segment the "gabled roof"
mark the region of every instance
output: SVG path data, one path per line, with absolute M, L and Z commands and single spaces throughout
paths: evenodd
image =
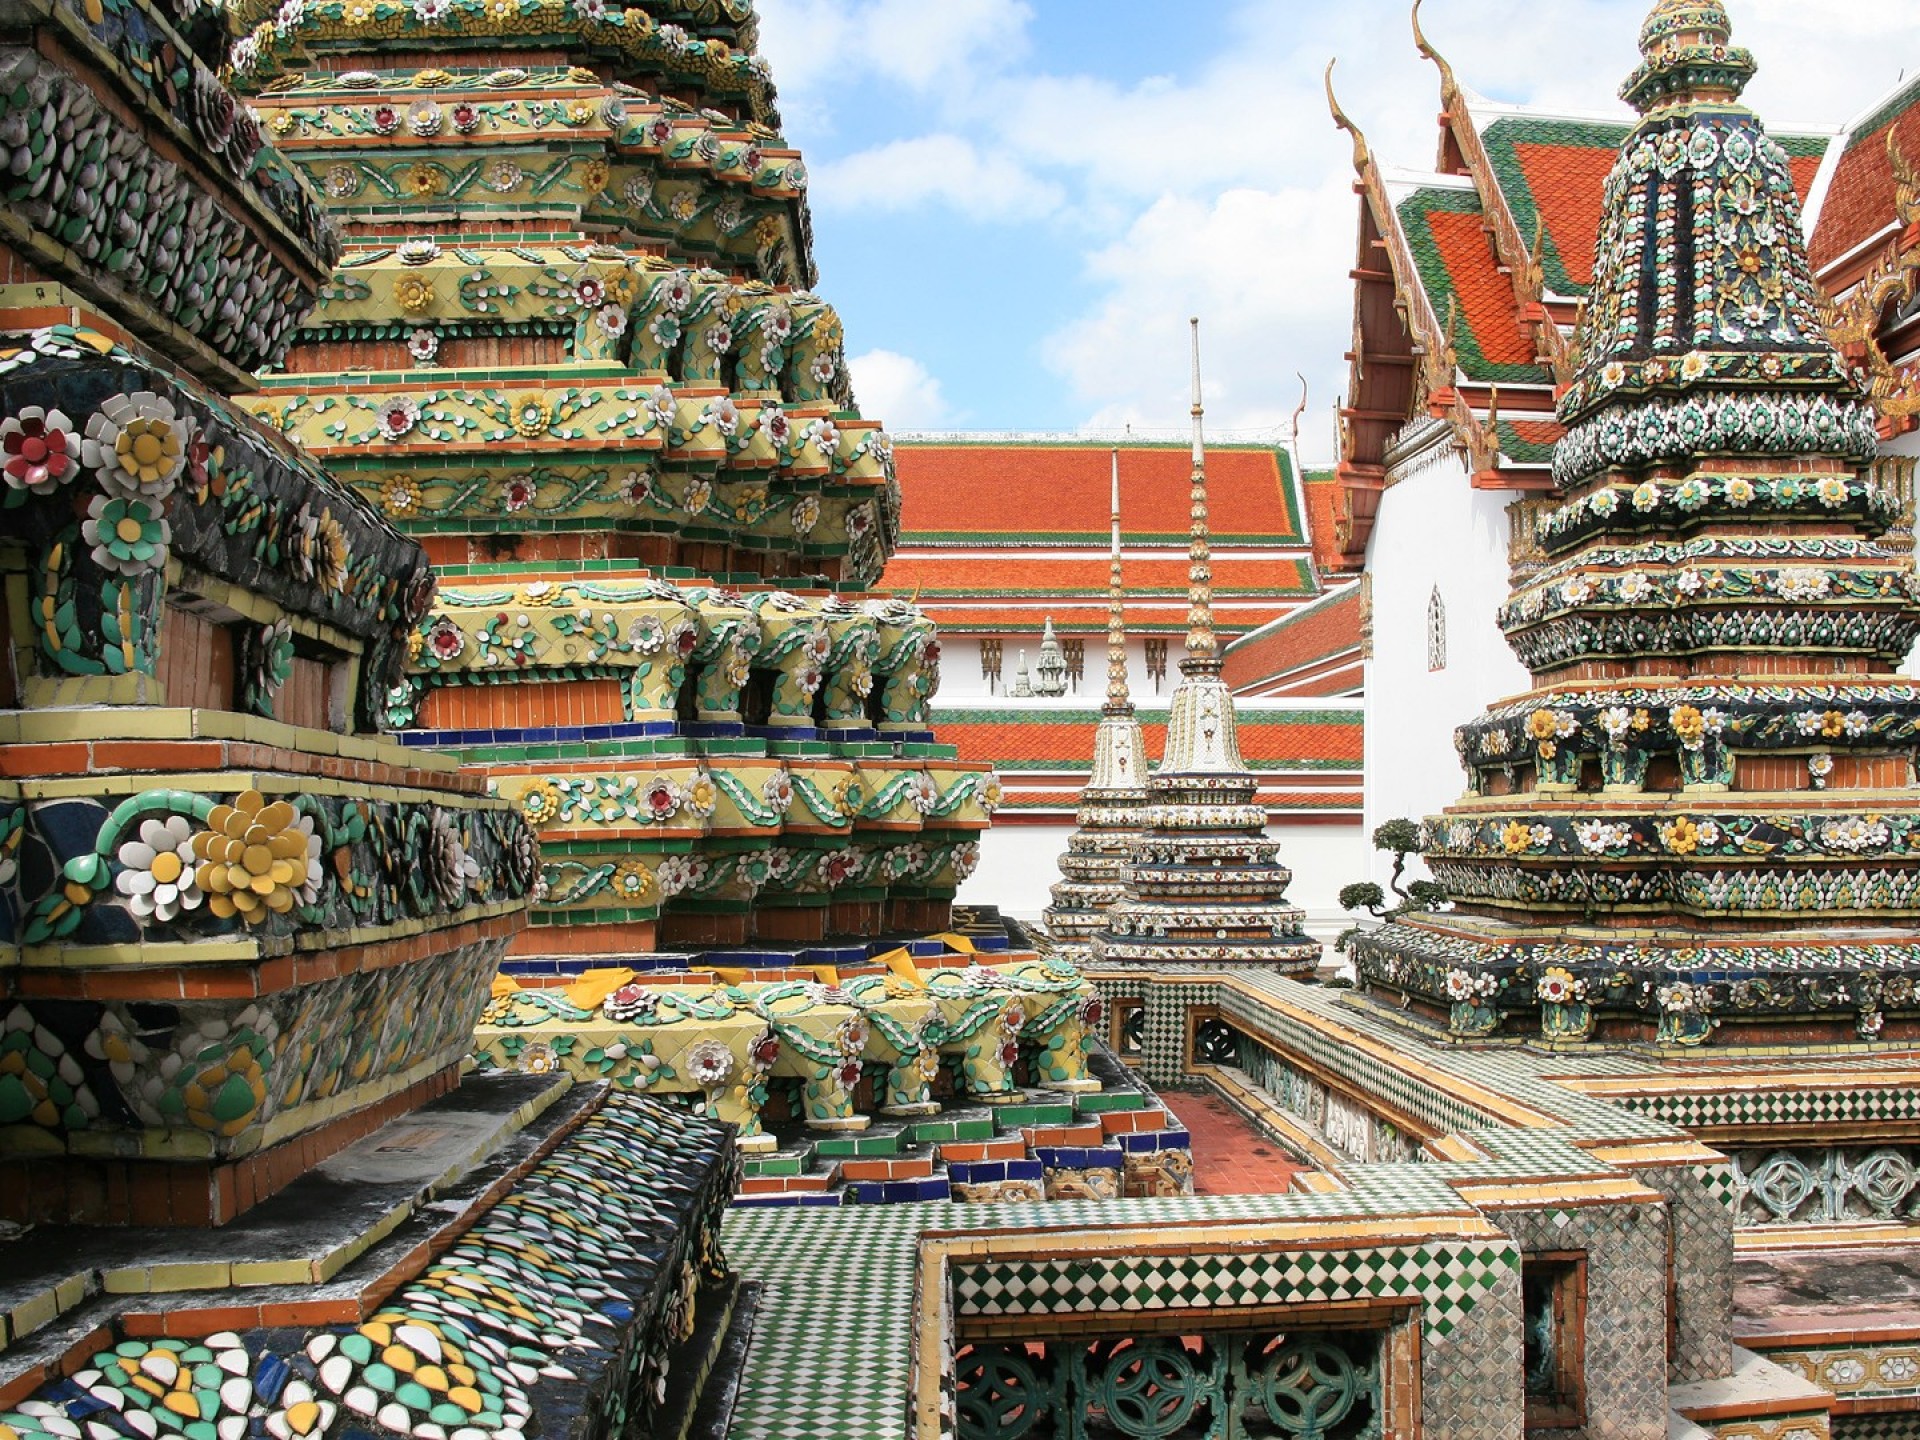
M 1106 545 L 1110 531 L 1110 458 L 1116 442 L 1094 439 L 1084 441 L 1016 436 L 896 437 L 895 463 L 903 493 L 901 546 L 956 545 Z M 1288 451 L 1274 445 L 1209 444 L 1207 460 L 1211 523 L 1215 537 L 1228 543 L 1306 547 L 1308 543 L 1297 478 Z M 1189 521 L 1189 451 L 1183 443 L 1120 441 L 1121 506 L 1126 544 L 1186 544 Z
M 1278 698 L 1293 696 L 1333 697 L 1360 694 L 1363 681 L 1363 609 L 1361 584 L 1352 582 L 1229 644 L 1224 651 L 1224 678 L 1236 695 Z
M 1888 149 L 1889 132 L 1907 158 L 1920 162 L 1920 78 L 1908 81 L 1847 127 L 1840 154 L 1824 193 L 1808 253 L 1818 274 L 1896 224 L 1896 179 Z
M 1362 204 L 1359 254 L 1354 271 L 1356 351 L 1350 355 L 1349 398 L 1342 414 L 1338 535 L 1348 566 L 1363 558 L 1392 435 L 1422 411 L 1448 421 L 1477 488 L 1532 490 L 1551 488 L 1550 461 L 1562 429 L 1552 416 L 1556 392 L 1570 377 L 1570 341 L 1580 302 L 1591 284 L 1605 181 L 1634 122 L 1627 116 L 1560 114 L 1492 102 L 1469 91 L 1419 30 L 1417 5 L 1413 40 L 1440 72 L 1442 137 L 1435 172 L 1402 172 L 1381 164 L 1328 90 L 1336 124 L 1351 133 Z M 1804 204 L 1833 142 L 1831 132 L 1775 131 Z

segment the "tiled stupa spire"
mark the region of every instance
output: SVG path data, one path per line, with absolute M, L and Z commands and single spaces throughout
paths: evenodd
M 241 0 L 233 64 L 265 126 L 325 194 L 346 252 L 318 307 L 249 407 L 304 446 L 433 558 L 440 584 L 384 717 L 414 743 L 478 764 L 540 835 L 543 897 L 518 953 L 578 964 L 663 949 L 945 927 L 999 787 L 935 742 L 927 720 L 941 653 L 932 621 L 907 601 L 869 595 L 898 535 L 899 493 L 886 434 L 853 401 L 839 316 L 815 291 L 805 164 L 783 137 L 748 0 L 650 0 L 614 6 L 512 0 Z
M 1277 861 L 1277 846 L 1265 834 L 1265 813 L 1256 800 L 1257 780 L 1241 758 L 1232 695 L 1224 681 L 1213 621 L 1198 321 L 1193 325 L 1193 443 L 1187 652 L 1170 706 L 1165 754 L 1149 786 L 1148 828 L 1134 845 L 1125 896 L 1108 910 L 1105 928 L 1093 943 L 1096 964 L 1252 963 L 1308 972 L 1318 964 L 1321 947 L 1303 933 L 1301 911 L 1283 899 L 1292 874 Z
M 1091 773 L 1081 797 L 1076 829 L 1059 863 L 1064 879 L 1051 888 L 1053 902 L 1044 915 L 1045 926 L 1060 950 L 1077 959 L 1084 957 L 1110 906 L 1124 896 L 1124 875 L 1132 844 L 1141 836 L 1150 767 L 1128 684 L 1120 519 L 1119 451 L 1112 455 L 1112 531 L 1108 609 L 1106 697 L 1096 732 Z
M 1456 1034 L 1539 1028 L 1559 1038 L 1656 1036 L 1667 1041 L 1760 1040 L 1825 1019 L 1839 1035 L 1912 1034 L 1912 973 L 1920 967 L 1920 796 L 1912 786 L 1920 691 L 1895 673 L 1920 631 L 1911 561 L 1879 544 L 1898 507 L 1862 469 L 1875 455 L 1874 417 L 1822 328 L 1786 155 L 1738 98 L 1754 67 L 1717 0 L 1661 0 L 1641 32 L 1643 59 L 1622 92 L 1642 113 L 1607 182 L 1592 294 L 1559 417 L 1567 430 L 1554 455 L 1560 502 L 1537 523 L 1547 562 L 1519 583 L 1499 619 L 1535 684 L 1458 732 L 1471 793 L 1427 828 L 1427 863 L 1455 901 L 1453 912 L 1405 919 L 1358 942 L 1362 979 L 1444 1010 Z

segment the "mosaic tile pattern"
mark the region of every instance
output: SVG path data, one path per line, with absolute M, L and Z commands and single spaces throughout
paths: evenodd
M 80 1440 L 138 1440 L 323 1440 L 375 1433 L 421 1440 L 520 1440 L 535 1434 L 620 1435 L 631 1425 L 645 1429 L 663 1395 L 668 1352 L 691 1334 L 703 1285 L 724 1275 L 717 1221 L 735 1180 L 725 1128 L 658 1101 L 615 1094 L 460 1240 L 357 1327 L 216 1334 L 203 1342 L 128 1339 L 93 1356 L 91 1365 L 0 1417 L 0 1440 Z

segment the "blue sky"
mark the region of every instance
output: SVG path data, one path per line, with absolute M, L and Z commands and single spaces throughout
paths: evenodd
M 1307 378 L 1311 401 L 1302 439 L 1310 458 L 1331 453 L 1331 409 L 1343 384 L 1356 211 L 1348 146 L 1327 120 L 1320 72 L 1335 55 L 1338 94 L 1385 162 L 1416 168 L 1432 164 L 1437 73 L 1414 49 L 1400 0 L 764 0 L 762 44 L 779 82 L 788 135 L 808 156 L 822 294 L 842 311 L 862 407 L 896 430 L 1139 428 L 1178 432 L 1184 417 L 1184 316 L 1199 312 L 1206 326 L 1210 426 L 1220 433 L 1285 426 Z M 1466 85 L 1493 99 L 1624 115 L 1613 91 L 1638 57 L 1633 43 L 1648 0 L 1426 0 L 1422 23 Z M 1838 126 L 1920 65 L 1920 7 L 1911 0 L 1729 0 L 1738 42 L 1752 47 L 1761 68 L 1748 99 L 1776 124 Z

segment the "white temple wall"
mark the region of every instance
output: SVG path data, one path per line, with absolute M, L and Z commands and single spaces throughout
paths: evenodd
M 1526 690 L 1530 680 L 1495 623 L 1495 611 L 1508 594 L 1509 492 L 1474 490 L 1466 464 L 1443 421 L 1415 422 L 1389 457 L 1389 488 L 1382 492 L 1365 563 L 1371 579 L 1371 649 L 1365 664 L 1364 706 L 1367 743 L 1364 791 L 1365 836 L 1384 821 L 1401 817 L 1422 819 L 1461 797 L 1466 780 L 1454 748 L 1454 730 L 1496 699 Z M 1444 665 L 1430 665 L 1428 612 L 1436 592 L 1443 612 Z M 1368 846 L 1366 862 L 1348 878 L 1386 882 L 1392 862 Z
M 942 625 L 941 685 L 938 698 L 942 703 L 956 700 L 1006 702 L 1012 705 L 1057 705 L 1065 701 L 1099 703 L 1104 699 L 1106 683 L 1105 636 L 1083 636 L 1085 651 L 1082 678 L 1077 686 L 1070 683 L 1065 697 L 1017 699 L 1011 695 L 1021 652 L 1024 647 L 1031 681 L 1038 658 L 1040 636 L 1006 636 L 1003 641 L 1001 677 L 992 686 L 981 670 L 981 637 L 959 634 Z M 1155 696 L 1169 697 L 1178 678 L 1177 663 L 1182 650 L 1177 636 L 1168 643 L 1167 674 L 1157 689 L 1146 663 L 1144 638 L 1132 638 L 1128 644 L 1129 686 L 1137 701 L 1151 702 Z

